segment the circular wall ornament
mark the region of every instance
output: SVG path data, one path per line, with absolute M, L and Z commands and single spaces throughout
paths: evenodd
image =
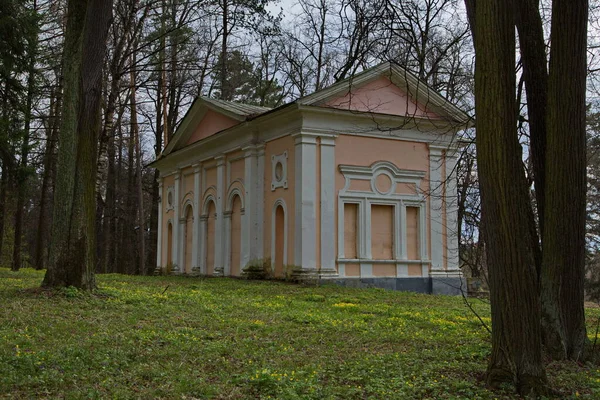
M 381 171 L 375 175 L 372 181 L 372 185 L 374 190 L 378 193 L 384 195 L 388 195 L 394 192 L 395 188 L 395 184 L 394 180 L 392 176 L 389 172 L 384 170 L 385 171 Z
M 288 154 L 286 150 L 282 154 L 278 155 L 271 155 L 272 169 L 272 175 L 271 190 L 273 191 L 278 188 L 282 188 L 287 189 L 288 185 L 287 180 L 287 162 Z

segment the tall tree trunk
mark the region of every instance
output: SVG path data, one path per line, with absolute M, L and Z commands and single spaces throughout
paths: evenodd
M 586 112 L 585 101 L 587 61 L 586 55 L 588 0 L 553 0 L 552 8 L 551 48 L 548 87 L 547 125 L 548 129 L 545 208 L 554 212 L 545 214 L 543 264 L 541 280 L 542 290 L 543 321 L 546 346 L 551 355 L 556 358 L 582 359 L 587 341 L 584 310 L 584 288 L 586 193 Z
M 118 242 L 115 238 L 114 255 L 114 268 L 111 272 L 125 273 L 126 260 L 124 256 L 126 252 L 122 251 L 125 247 L 125 238 L 123 234 L 124 228 L 123 217 L 123 205 L 127 199 L 124 198 L 123 181 L 122 175 L 123 173 L 123 150 L 124 142 L 122 125 L 118 125 L 117 128 L 118 135 L 117 158 L 117 164 L 116 181 L 118 185 L 118 189 L 115 191 L 116 203 L 121 205 L 118 210 L 121 214 L 119 216 L 115 215 L 114 224 L 114 237 L 120 237 Z
M 47 231 L 48 223 L 47 213 L 50 206 L 51 183 L 53 174 L 54 157 L 55 147 L 58 135 L 59 116 L 60 104 L 60 89 L 56 88 L 52 90 L 50 101 L 49 130 L 44 154 L 43 169 L 44 169 L 40 197 L 39 214 L 36 234 L 35 251 L 35 259 L 34 264 L 36 269 L 40 270 L 45 268 Z
M 529 119 L 530 143 L 530 151 L 533 168 L 533 174 L 540 236 L 543 236 L 545 191 L 545 184 L 546 122 L 547 86 L 548 76 L 546 66 L 546 54 L 542 23 L 539 8 L 538 0 L 524 0 L 517 2 L 516 14 L 515 19 L 519 37 L 521 60 L 523 68 L 523 74 L 527 95 L 527 108 Z M 540 241 L 537 237 L 537 230 L 535 237 L 534 249 L 536 257 L 536 267 L 539 278 L 541 271 L 541 252 Z
M 139 255 L 138 259 L 139 263 L 137 272 L 142 275 L 146 275 L 145 255 L 146 257 L 144 209 L 143 194 L 142 165 L 142 158 L 139 134 L 139 128 L 137 120 L 136 75 L 136 58 L 134 53 L 132 56 L 130 77 L 131 83 L 131 133 L 133 136 L 136 156 L 137 198 L 137 224 L 138 244 L 137 244 Z
M 487 383 L 494 388 L 504 381 L 514 383 L 519 393 L 526 395 L 544 393 L 546 389 L 546 376 L 542 365 L 540 316 L 541 310 L 531 235 L 529 212 L 529 196 L 521 160 L 521 151 L 516 132 L 515 75 L 515 40 L 511 1 L 489 0 L 478 4 L 476 12 L 476 24 L 475 47 L 476 54 L 475 93 L 478 130 L 476 141 L 484 226 L 484 234 L 486 238 L 492 320 L 492 353 L 488 364 Z
M 166 72 L 166 2 L 163 0 L 162 6 L 163 14 L 161 18 L 161 42 L 159 54 L 160 74 L 159 85 L 161 92 L 160 96 L 162 97 L 160 103 L 162 106 L 162 116 L 164 140 L 165 144 L 170 140 L 171 135 L 170 128 L 168 124 L 167 109 L 168 102 L 167 97 L 167 90 L 166 83 L 167 85 Z
M 65 72 L 65 92 L 78 92 L 78 96 L 72 96 L 69 102 L 65 100 L 65 104 L 76 107 L 77 113 L 67 120 L 66 135 L 61 131 L 61 141 L 59 149 L 59 162 L 62 166 L 61 172 L 73 174 L 68 179 L 63 175 L 57 185 L 57 195 L 55 203 L 55 211 L 60 203 L 67 203 L 69 212 L 54 218 L 53 242 L 55 246 L 44 281 L 45 286 L 72 286 L 89 290 L 95 288 L 96 248 L 96 161 L 97 151 L 97 144 L 100 128 L 100 115 L 102 88 L 102 71 L 106 49 L 106 41 L 112 17 L 112 0 L 70 0 L 68 4 L 69 9 L 67 33 L 65 41 L 70 41 L 71 46 L 65 61 L 64 69 L 72 68 L 71 74 Z M 66 83 L 74 85 L 74 89 Z M 64 188 L 65 183 L 70 186 Z M 75 74 L 77 79 L 72 79 Z
M 73 200 L 75 185 L 77 134 L 77 112 L 79 101 L 79 87 L 81 71 L 81 46 L 87 4 L 87 0 L 69 0 L 67 6 L 66 28 L 63 49 L 63 72 L 62 76 L 63 96 L 59 134 L 59 142 L 57 158 L 57 168 L 55 188 L 53 213 L 47 270 L 43 284 L 47 286 L 57 286 L 75 284 L 70 277 L 66 264 L 59 260 L 68 244 L 71 229 L 70 218 L 73 212 Z
M 222 19 L 223 31 L 222 35 L 221 52 L 221 74 L 220 78 L 221 92 L 221 96 L 220 96 L 222 100 L 231 100 L 232 93 L 230 92 L 227 80 L 227 64 L 228 37 L 229 31 L 228 22 L 229 22 L 228 17 L 228 2 L 231 0 L 223 0 L 223 6 L 222 8 L 223 12 Z
M 10 179 L 9 174 L 8 162 L 4 158 L 2 161 L 2 174 L 0 178 L 0 258 L 2 254 L 4 242 L 4 233 L 6 210 L 6 201 L 9 179 Z
M 24 121 L 24 131 L 21 150 L 21 160 L 20 165 L 17 171 L 18 188 L 15 218 L 15 223 L 13 255 L 11 270 L 18 271 L 22 266 L 22 241 L 23 219 L 25 198 L 27 189 L 28 174 L 27 170 L 29 153 L 29 144 L 33 99 L 35 88 L 35 64 L 37 52 L 37 36 L 28 44 L 29 58 L 27 85 L 27 97 Z M 34 12 L 37 12 L 37 0 L 34 0 L 33 7 Z

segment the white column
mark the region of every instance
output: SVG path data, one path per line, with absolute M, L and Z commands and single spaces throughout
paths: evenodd
M 399 216 L 396 221 L 398 226 L 396 231 L 398 234 L 397 247 L 396 246 L 397 252 L 394 258 L 405 260 L 407 259 L 407 228 L 406 205 L 402 202 L 400 202 L 399 206 Z
M 200 165 L 197 164 L 193 166 L 194 168 L 194 194 L 193 209 L 194 213 L 193 218 L 193 228 L 192 251 L 192 273 L 199 273 L 200 259 L 199 251 L 200 247 L 200 230 L 201 186 L 201 170 Z
M 321 197 L 320 212 L 320 226 L 321 230 L 320 234 L 321 260 L 321 274 L 333 275 L 337 275 L 335 264 L 335 243 L 336 239 L 335 230 L 335 204 L 336 200 L 335 179 L 335 136 L 321 136 L 320 157 L 321 163 L 320 168 L 321 182 L 320 193 Z
M 224 209 L 224 198 L 225 184 L 224 180 L 225 174 L 225 156 L 220 156 L 216 158 L 217 162 L 217 187 L 216 212 L 217 214 L 215 230 L 215 252 L 214 256 L 215 262 L 215 275 L 223 275 L 224 271 L 224 235 L 224 217 L 223 213 Z
M 459 268 L 458 230 L 460 229 L 457 219 L 458 207 L 457 180 L 457 173 L 456 169 L 458 160 L 457 151 L 453 149 L 446 150 L 446 208 L 447 242 L 447 270 L 458 270 Z
M 444 248 L 443 237 L 443 232 L 445 228 L 443 224 L 442 195 L 443 197 L 442 164 L 443 159 L 442 154 L 442 148 L 429 145 L 429 152 L 430 169 L 429 174 L 429 199 L 430 205 L 429 213 L 430 217 L 431 253 L 432 270 L 441 270 L 444 268 L 443 263 L 443 252 Z
M 223 263 L 223 273 L 226 277 L 231 275 L 231 231 L 232 215 L 232 211 L 226 211 L 223 216 L 224 224 L 224 231 L 223 252 L 224 256 Z
M 258 209 L 264 206 L 258 202 L 257 193 L 257 181 L 263 178 L 258 172 L 257 150 L 256 146 L 249 146 L 242 149 L 245 153 L 244 200 L 244 213 L 242 231 L 242 252 L 241 256 L 242 266 L 245 267 L 251 261 L 258 260 L 258 240 L 259 236 L 258 229 Z
M 316 273 L 316 212 L 315 208 L 317 187 L 316 186 L 316 138 L 314 135 L 300 134 L 295 135 L 295 229 L 294 233 L 295 251 L 294 250 L 295 259 L 294 263 L 297 267 L 301 267 L 300 273 Z
M 158 199 L 158 217 L 157 238 L 157 242 L 156 253 L 157 257 L 156 262 L 156 267 L 155 271 L 159 272 L 162 267 L 162 242 L 163 220 L 163 208 L 164 202 L 162 201 L 163 193 L 163 178 L 159 176 L 158 181 L 158 190 L 159 194 Z
M 180 257 L 183 247 L 180 239 L 181 235 L 180 228 L 180 207 L 181 197 L 180 199 L 181 191 L 181 170 L 178 170 L 174 177 L 175 192 L 173 224 L 173 272 L 181 272 Z
M 255 239 L 253 243 L 256 259 L 264 259 L 264 212 L 265 208 L 264 197 L 265 154 L 265 144 L 257 145 L 256 152 L 257 162 L 256 175 L 255 194 L 254 196 L 256 200 L 255 213 L 256 218 L 255 221 Z
M 207 222 L 208 216 L 200 214 L 199 218 L 200 222 L 199 243 L 200 246 L 199 251 L 199 269 L 200 273 L 205 275 L 207 274 L 206 255 L 206 250 L 207 240 L 206 236 L 207 232 Z M 200 209 L 200 213 L 203 212 L 201 204 Z

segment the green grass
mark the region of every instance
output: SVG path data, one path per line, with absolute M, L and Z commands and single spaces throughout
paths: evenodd
M 100 291 L 95 296 L 68 289 L 56 292 L 38 290 L 44 274 L 28 269 L 15 274 L 0 268 L 0 398 L 177 398 L 190 399 L 205 398 L 228 399 L 265 398 L 292 399 L 378 399 L 449 398 L 484 399 L 511 398 L 511 392 L 489 392 L 481 381 L 490 348 L 488 333 L 459 298 L 412 294 L 373 289 L 363 290 L 327 286 L 315 288 L 281 283 L 175 277 L 133 277 L 114 275 L 98 276 Z M 600 398 L 600 370 L 590 366 L 549 364 L 548 372 L 552 385 L 567 398 Z M 489 309 L 485 303 L 475 300 L 475 308 L 489 324 Z M 590 336 L 594 333 L 599 310 L 589 310 Z

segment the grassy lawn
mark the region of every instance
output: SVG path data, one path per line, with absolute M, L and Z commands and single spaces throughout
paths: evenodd
M 412 294 L 372 289 L 365 290 L 326 286 L 316 288 L 269 282 L 257 282 L 220 278 L 98 276 L 99 295 L 85 295 L 70 289 L 54 292 L 37 290 L 44 273 L 29 270 L 13 273 L 0 268 L 0 398 L 185 398 L 245 399 L 250 398 L 306 399 L 348 399 L 479 398 L 484 399 L 511 398 L 511 392 L 489 392 L 480 381 L 489 353 L 489 335 L 459 298 Z M 588 366 L 549 364 L 548 373 L 553 386 L 567 398 L 600 398 L 600 370 Z M 600 309 L 588 309 L 590 336 L 594 334 Z M 484 302 L 474 300 L 475 308 L 489 325 L 489 308 Z

